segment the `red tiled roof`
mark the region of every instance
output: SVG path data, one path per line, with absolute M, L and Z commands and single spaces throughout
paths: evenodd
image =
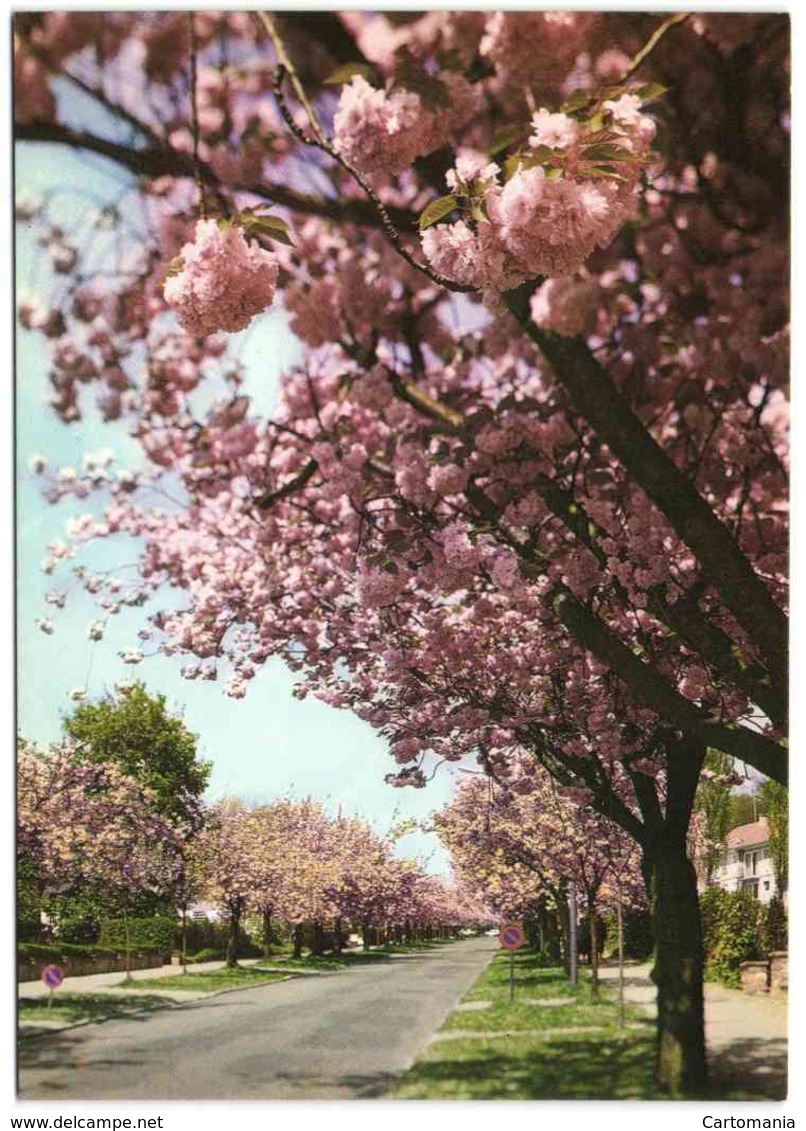
M 766 818 L 762 817 L 757 821 L 739 826 L 733 829 L 727 834 L 726 843 L 728 847 L 735 849 L 763 843 L 769 841 L 769 830 Z

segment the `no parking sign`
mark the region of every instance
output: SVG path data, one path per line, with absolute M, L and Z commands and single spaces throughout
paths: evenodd
M 65 976 L 63 971 L 58 965 L 49 964 L 44 967 L 41 972 L 41 979 L 45 985 L 49 988 L 48 1007 L 49 1009 L 51 1004 L 54 990 L 62 984 Z
M 500 930 L 498 936 L 502 948 L 513 951 L 524 945 L 526 940 L 525 935 L 519 923 L 506 923 Z
M 519 923 L 510 922 L 503 925 L 499 931 L 498 936 L 501 947 L 510 952 L 510 1001 L 514 1000 L 514 987 L 515 983 L 514 970 L 514 951 L 524 945 L 526 941 L 524 933 Z

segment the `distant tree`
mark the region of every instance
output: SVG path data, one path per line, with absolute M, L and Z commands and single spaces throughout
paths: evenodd
M 760 791 L 769 827 L 769 846 L 775 877 L 777 892 L 781 895 L 788 890 L 788 790 L 777 783 L 770 781 L 763 784 Z
M 705 871 L 705 882 L 709 884 L 719 861 L 727 834 L 731 827 L 731 786 L 734 780 L 732 773 L 732 759 L 720 751 L 710 749 L 706 756 L 695 800 L 695 812 L 701 814 L 703 851 L 702 858 Z
M 742 794 L 733 794 L 730 799 L 730 817 L 729 830 L 756 821 L 766 813 L 763 797 L 755 793 L 744 793 Z
M 211 764 L 197 759 L 197 736 L 190 732 L 181 718 L 169 712 L 164 695 L 149 695 L 143 683 L 137 682 L 104 697 L 97 702 L 81 703 L 64 722 L 65 733 L 77 744 L 80 755 L 96 763 L 114 763 L 128 776 L 137 780 L 150 791 L 156 812 L 174 822 L 180 822 L 192 830 L 198 828 L 201 820 L 201 796 L 207 786 Z

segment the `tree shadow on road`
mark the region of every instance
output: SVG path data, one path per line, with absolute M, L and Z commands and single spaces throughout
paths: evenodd
M 742 1098 L 783 1100 L 787 1096 L 787 1041 L 783 1038 L 748 1038 L 733 1041 L 729 1044 L 709 1051 L 709 1063 L 713 1090 L 719 1094 L 742 1092 Z

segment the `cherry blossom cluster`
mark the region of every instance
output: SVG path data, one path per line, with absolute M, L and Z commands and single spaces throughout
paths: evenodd
M 432 80 L 435 90 L 428 101 L 419 93 L 400 86 L 387 90 L 374 88 L 358 73 L 343 88 L 334 121 L 334 145 L 343 157 L 363 174 L 397 174 L 411 166 L 417 158 L 441 146 L 454 131 L 464 125 L 479 104 L 473 89 L 461 75 L 449 71 L 439 79 Z
M 181 249 L 176 271 L 171 272 L 165 282 L 164 291 L 166 302 L 175 312 L 184 329 L 193 336 L 202 337 L 222 331 L 236 332 L 245 328 L 257 314 L 261 313 L 271 305 L 275 292 L 279 267 L 276 256 L 245 236 L 243 229 L 238 224 L 210 219 L 197 222 L 194 242 L 187 242 Z
M 534 114 L 528 143 L 533 153 L 511 158 L 514 168 L 502 186 L 497 165 L 471 153 L 461 156 L 447 182 L 465 216 L 453 222 L 430 227 L 421 238 L 425 255 L 434 269 L 456 282 L 496 293 L 538 276 L 568 276 L 579 270 L 597 247 L 606 247 L 635 209 L 639 175 L 650 159 L 649 146 L 656 130 L 653 120 L 643 113 L 639 95 L 624 93 L 614 99 L 604 99 L 598 117 L 586 120 L 541 109 Z

